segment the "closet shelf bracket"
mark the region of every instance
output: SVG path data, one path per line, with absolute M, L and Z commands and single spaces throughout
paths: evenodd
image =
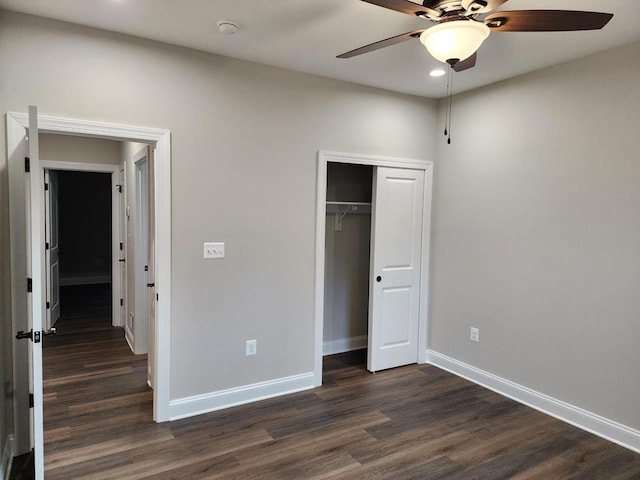
M 362 202 L 327 202 L 326 208 L 326 212 L 335 215 L 334 220 L 334 231 L 338 232 L 342 231 L 343 222 L 345 217 L 350 213 L 355 214 L 371 214 L 371 204 Z

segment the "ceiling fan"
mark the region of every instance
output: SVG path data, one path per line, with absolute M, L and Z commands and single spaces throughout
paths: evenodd
M 614 14 L 594 12 L 559 10 L 524 10 L 492 12 L 508 0 L 425 0 L 420 4 L 407 0 L 362 0 L 362 1 L 398 12 L 432 21 L 435 25 L 425 29 L 415 30 L 367 45 L 340 55 L 336 58 L 349 58 L 415 38 L 419 38 L 431 55 L 440 61 L 448 63 L 454 71 L 459 72 L 474 67 L 476 63 L 478 49 L 491 32 L 538 32 L 592 30 L 604 28 Z

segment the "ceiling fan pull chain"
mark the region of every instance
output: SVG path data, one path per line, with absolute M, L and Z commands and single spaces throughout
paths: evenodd
M 453 85 L 453 67 L 449 67 L 449 75 L 450 81 L 449 79 L 448 98 L 448 112 L 447 116 L 448 120 L 448 128 L 447 126 L 448 133 L 447 144 L 451 145 L 451 135 L 452 113 L 452 107 Z
M 445 122 L 444 135 L 448 137 L 449 131 L 448 133 L 449 123 L 449 111 L 448 104 L 445 109 Z M 450 68 L 447 72 L 447 88 L 446 86 L 447 97 L 448 97 L 450 93 L 451 75 L 451 70 Z

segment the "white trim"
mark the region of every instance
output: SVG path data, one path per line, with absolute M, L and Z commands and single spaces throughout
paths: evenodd
M 634 451 L 640 453 L 640 431 L 634 429 L 578 407 L 523 386 L 437 352 L 430 350 L 427 355 L 429 363 L 535 409 L 589 432 Z
M 367 348 L 368 335 L 353 337 L 323 342 L 323 355 L 330 355 L 363 349 Z
M 56 161 L 40 159 L 40 163 L 43 170 L 74 171 L 92 173 L 109 173 L 111 178 L 111 238 L 112 247 L 111 278 L 99 275 L 89 275 L 60 278 L 60 286 L 95 284 L 111 282 L 112 286 L 112 326 L 121 326 L 120 315 L 120 289 L 119 260 L 120 221 L 119 194 L 116 187 L 119 182 L 119 165 L 103 164 L 95 164 L 76 162 Z
M 170 133 L 168 130 L 139 126 L 135 126 L 120 124 L 115 124 L 97 121 L 75 119 L 51 116 L 49 115 L 38 115 L 38 120 L 39 132 L 45 134 L 49 133 L 58 134 L 64 134 L 74 136 L 82 136 L 112 140 L 151 143 L 163 140 L 166 135 Z M 8 114 L 24 127 L 28 128 L 28 114 L 13 112 L 8 112 Z
M 359 154 L 345 153 L 320 150 L 317 157 L 325 162 L 345 163 L 385 167 L 402 168 L 417 170 L 424 170 L 433 165 L 433 162 L 425 160 L 398 158 L 394 157 L 378 156 Z M 323 197 L 323 202 L 326 200 Z
M 303 374 L 291 376 L 210 393 L 172 400 L 170 404 L 170 421 L 198 415 L 231 407 L 314 388 L 314 372 L 309 372 Z
M 122 125 L 93 121 L 38 115 L 39 132 L 92 137 L 121 141 L 130 141 L 155 144 L 156 173 L 155 178 L 157 230 L 156 247 L 157 256 L 156 289 L 158 293 L 155 360 L 156 372 L 156 386 L 154 390 L 153 415 L 156 422 L 169 421 L 170 385 L 170 355 L 171 307 L 171 134 L 168 130 L 136 126 Z M 28 116 L 22 113 L 7 112 L 8 124 L 17 123 L 28 129 Z M 12 152 L 18 147 L 16 138 L 8 135 L 7 148 L 8 152 Z M 13 197 L 10 204 L 12 217 L 21 215 L 20 211 L 15 212 L 14 205 L 20 205 L 20 200 Z M 12 286 L 18 282 L 22 273 L 14 271 L 12 266 Z M 16 165 L 9 168 L 14 172 L 20 172 L 20 167 L 16 160 Z M 19 302 L 19 297 L 14 297 L 11 302 Z M 16 315 L 15 309 L 12 314 Z
M 422 363 L 427 362 L 427 343 L 429 300 L 428 291 L 431 206 L 433 171 L 433 162 L 425 160 L 407 159 L 390 157 L 334 152 L 320 150 L 317 155 L 316 214 L 315 249 L 315 296 L 314 319 L 315 324 L 314 333 L 314 374 L 316 387 L 322 385 L 323 330 L 324 314 L 324 283 L 326 200 L 327 163 L 332 162 L 398 168 L 402 168 L 425 171 L 425 178 L 423 218 L 423 251 L 421 268 L 420 315 L 418 332 L 419 338 L 417 362 Z
M 0 465 L 0 480 L 8 480 L 10 477 L 11 470 L 14 454 L 14 435 L 9 435 L 5 443 L 2 454 L 2 459 Z

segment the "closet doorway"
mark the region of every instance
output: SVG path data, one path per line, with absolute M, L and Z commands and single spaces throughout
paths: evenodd
M 427 316 L 430 214 L 431 206 L 432 164 L 427 162 L 326 152 L 320 152 L 318 159 L 318 183 L 316 237 L 316 327 L 315 376 L 317 386 L 322 383 L 322 357 L 326 355 L 367 348 L 367 369 L 373 372 L 427 360 Z

